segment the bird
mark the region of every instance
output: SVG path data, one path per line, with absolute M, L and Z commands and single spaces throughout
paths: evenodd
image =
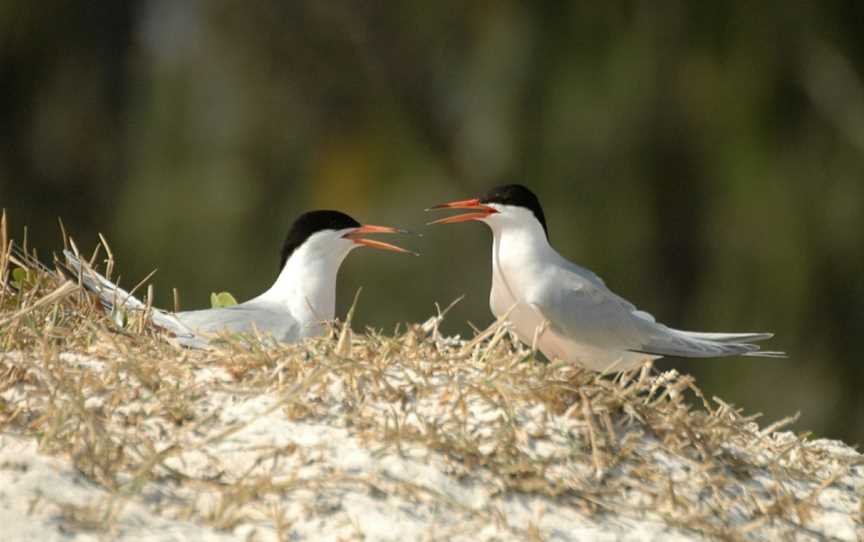
M 387 226 L 363 225 L 343 212 L 331 210 L 315 210 L 300 215 L 293 223 L 282 246 L 278 277 L 270 288 L 253 299 L 228 307 L 175 312 L 158 309 L 151 309 L 152 323 L 172 333 L 180 345 L 193 348 L 207 348 L 215 338 L 225 333 L 267 337 L 282 343 L 294 343 L 308 337 L 321 336 L 325 330 L 324 322 L 334 319 L 336 278 L 341 264 L 353 249 L 364 246 L 389 251 L 420 255 L 398 246 L 363 237 L 368 234 L 411 233 L 406 230 Z M 145 304 L 94 270 L 68 248 L 64 253 L 69 271 L 89 290 L 97 294 L 106 310 L 114 315 L 144 310 Z
M 462 209 L 472 211 L 432 221 L 429 225 L 475 221 L 484 222 L 492 231 L 492 280 L 490 296 L 490 311 L 499 319 L 509 321 L 521 342 L 538 349 L 549 359 L 557 359 L 599 372 L 619 372 L 639 367 L 647 361 L 666 356 L 698 358 L 737 356 L 785 357 L 785 353 L 762 351 L 754 342 L 771 339 L 772 333 L 713 333 L 686 331 L 670 328 L 609 289 L 597 274 L 564 258 L 551 245 L 545 216 L 538 197 L 523 184 L 497 186 L 480 197 L 441 204 L 428 209 Z

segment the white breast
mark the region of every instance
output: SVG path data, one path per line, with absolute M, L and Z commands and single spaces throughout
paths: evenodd
M 537 328 L 544 322 L 534 309 L 524 303 L 519 302 L 517 297 L 519 293 L 512 290 L 519 285 L 511 286 L 502 273 L 501 269 L 493 258 L 493 276 L 490 294 L 490 309 L 497 319 L 506 316 L 507 320 L 513 325 L 514 330 L 521 341 L 527 345 L 532 346 Z
M 493 247 L 493 273 L 490 297 L 490 307 L 495 317 L 507 316 L 520 340 L 528 346 L 533 346 L 537 334 L 537 348 L 550 360 L 558 359 L 597 371 L 611 370 L 618 371 L 638 366 L 646 359 L 645 355 L 581 341 L 576 337 L 562 336 L 557 333 L 553 322 L 545 322 L 543 316 L 532 306 L 519 300 L 532 299 L 530 292 L 548 278 L 550 268 L 561 264 L 559 255 L 551 251 L 547 254 L 538 251 L 538 247 L 546 246 L 536 243 L 524 242 L 517 236 L 508 236 L 505 242 L 497 237 Z M 596 278 L 597 283 L 602 286 L 602 281 Z

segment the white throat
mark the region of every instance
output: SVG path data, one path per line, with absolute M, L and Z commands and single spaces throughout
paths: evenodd
M 512 304 L 522 299 L 531 284 L 530 278 L 542 273 L 544 262 L 549 262 L 557 254 L 549 244 L 543 227 L 529 210 L 507 208 L 485 220 L 492 230 L 493 236 L 492 265 L 492 311 L 498 316 L 507 311 Z
M 305 325 L 330 320 L 335 317 L 336 282 L 339 269 L 344 259 L 353 247 L 349 241 L 334 248 L 332 243 L 317 243 L 308 241 L 295 250 L 289 258 L 271 288 L 257 298 L 257 300 L 284 305 L 296 319 Z
M 508 211 L 490 216 L 486 221 L 492 230 L 493 236 L 493 265 L 500 269 L 513 268 L 534 262 L 538 263 L 554 252 L 547 239 L 545 231 L 540 223 L 529 211 L 520 209 L 516 212 Z

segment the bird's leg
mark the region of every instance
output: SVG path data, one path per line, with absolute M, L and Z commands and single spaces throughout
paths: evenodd
M 539 342 L 545 332 L 548 328 L 549 324 L 548 320 L 544 319 L 541 324 L 536 327 L 534 333 L 531 347 L 533 352 L 537 352 Z
M 516 305 L 515 303 L 506 313 L 496 318 L 496 321 L 494 322 L 488 327 L 469 341 L 465 343 L 460 351 L 460 355 L 463 355 L 469 352 L 478 344 L 490 336 L 497 332 L 499 328 L 507 324 L 507 320 L 510 314 L 515 309 Z
M 537 353 L 539 342 L 545 332 L 551 324 L 549 320 L 545 318 L 535 304 L 533 303 L 529 305 L 533 311 L 537 314 L 541 321 L 541 324 L 535 327 L 531 348 L 533 353 Z

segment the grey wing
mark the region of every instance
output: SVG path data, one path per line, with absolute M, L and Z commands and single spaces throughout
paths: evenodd
M 83 286 L 98 296 L 103 307 L 110 315 L 115 315 L 117 310 L 126 311 L 142 311 L 146 309 L 145 304 L 93 269 L 70 250 L 64 250 L 67 266 L 64 271 L 69 273 L 76 279 L 80 279 Z M 155 308 L 151 308 L 151 317 L 154 324 L 171 332 L 185 345 L 195 347 L 202 347 L 202 341 L 198 340 L 191 331 L 171 313 Z
M 739 337 L 723 340 L 710 334 L 689 333 L 676 330 L 655 321 L 654 317 L 648 313 L 637 309 L 634 305 L 609 290 L 593 273 L 587 275 L 576 265 L 571 268 L 558 268 L 553 275 L 553 280 L 546 283 L 554 285 L 536 297 L 532 304 L 549 322 L 552 329 L 573 340 L 601 348 L 618 349 L 658 356 L 701 357 L 715 357 L 735 355 L 774 355 L 773 351 L 761 353 L 757 345 L 747 344 Z M 762 335 L 752 334 L 751 340 L 761 339 Z
M 110 312 L 117 306 L 132 310 L 144 310 L 145 304 L 90 267 L 88 263 L 81 260 L 76 254 L 69 250 L 63 250 L 67 265 L 66 270 L 76 279 L 80 278 L 83 286 L 97 295 L 105 309 Z
M 551 330 L 569 339 L 599 348 L 627 350 L 641 346 L 641 338 L 644 332 L 640 327 L 642 319 L 636 315 L 639 311 L 630 303 L 608 290 L 596 276 L 586 276 L 568 269 L 558 269 L 544 282 L 548 285 L 530 298 L 530 303 L 549 323 Z
M 176 313 L 176 317 L 187 326 L 197 332 L 205 334 L 234 333 L 271 335 L 274 339 L 284 342 L 292 342 L 300 338 L 301 332 L 299 322 L 289 313 L 285 309 L 270 307 L 265 305 L 245 303 L 229 307 Z

